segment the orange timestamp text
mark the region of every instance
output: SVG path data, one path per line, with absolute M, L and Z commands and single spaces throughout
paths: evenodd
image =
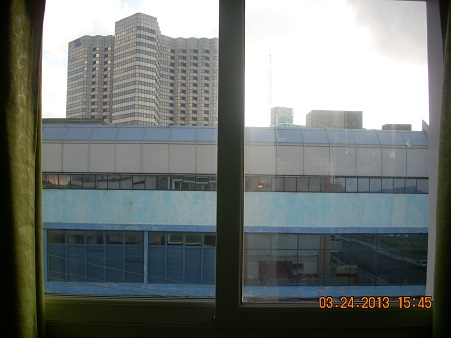
M 387 309 L 391 308 L 408 309 L 415 308 L 428 309 L 432 308 L 432 296 L 402 296 L 394 298 L 387 296 L 361 296 L 357 297 L 351 296 L 342 296 L 338 297 L 328 296 L 321 296 L 318 300 L 318 305 L 320 309 Z

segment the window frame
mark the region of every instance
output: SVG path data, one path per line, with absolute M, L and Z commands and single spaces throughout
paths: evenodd
M 47 333 L 49 337 L 82 336 L 110 337 L 135 336 L 145 336 L 151 330 L 155 337 L 162 333 L 166 336 L 181 334 L 185 336 L 222 336 L 228 332 L 232 335 L 237 330 L 246 330 L 246 336 L 261 336 L 262 332 L 277 330 L 278 337 L 290 337 L 295 333 L 333 334 L 338 337 L 340 333 L 349 337 L 349 329 L 356 330 L 360 334 L 384 330 L 385 335 L 394 337 L 406 332 L 412 333 L 412 337 L 423 337 L 425 332 L 430 332 L 432 325 L 432 310 L 411 309 L 355 310 L 322 310 L 297 304 L 249 304 L 241 302 L 244 194 L 244 73 L 245 50 L 244 46 L 245 18 L 245 0 L 219 0 L 219 55 L 219 108 L 218 147 L 217 218 L 216 299 L 154 299 L 135 297 L 117 297 L 54 295 L 45 295 Z M 435 210 L 437 173 L 436 156 L 438 145 L 438 114 L 440 105 L 443 66 L 438 0 L 427 1 L 430 109 L 431 113 L 430 132 L 434 137 L 430 138 L 431 173 L 429 181 L 430 210 Z M 430 212 L 429 257 L 434 257 L 435 239 L 435 212 Z M 433 264 L 428 264 L 428 275 L 427 294 L 433 294 Z

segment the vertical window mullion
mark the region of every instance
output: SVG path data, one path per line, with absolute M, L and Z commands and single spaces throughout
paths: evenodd
M 216 323 L 218 327 L 227 326 L 228 319 L 238 308 L 241 302 L 242 264 L 242 246 L 244 195 L 244 63 L 244 30 L 245 12 L 244 0 L 220 0 L 219 5 L 220 16 L 219 23 L 219 77 L 218 100 L 218 157 L 217 222 L 216 273 Z
M 148 285 L 149 273 L 149 261 L 148 257 L 149 253 L 149 231 L 144 231 L 143 234 L 143 280 L 144 286 L 146 289 Z

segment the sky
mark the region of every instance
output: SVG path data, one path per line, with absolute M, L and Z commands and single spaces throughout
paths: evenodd
M 313 109 L 352 110 L 363 111 L 363 128 L 380 129 L 384 123 L 411 123 L 413 130 L 421 130 L 422 119 L 428 122 L 426 27 L 425 4 L 421 2 L 364 0 L 246 0 L 246 126 L 268 126 L 270 122 L 270 106 L 280 106 L 293 108 L 295 124 L 305 125 L 305 115 Z M 218 2 L 214 0 L 167 0 L 161 1 L 141 0 L 47 0 L 44 25 L 43 66 L 43 117 L 65 117 L 68 42 L 84 35 L 113 35 L 115 22 L 137 12 L 157 17 L 162 34 L 173 37 L 218 37 Z

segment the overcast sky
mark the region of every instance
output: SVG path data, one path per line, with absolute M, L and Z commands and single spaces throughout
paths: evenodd
M 364 0 L 247 0 L 246 9 L 246 124 L 254 126 L 268 126 L 270 119 L 269 106 L 283 106 L 294 108 L 295 123 L 305 125 L 305 115 L 312 109 L 353 110 L 363 111 L 363 128 L 380 129 L 384 123 L 411 123 L 414 130 L 421 130 L 421 120 L 428 122 L 427 66 L 425 4 L 420 2 Z M 68 42 L 84 35 L 114 35 L 114 22 L 138 12 L 157 17 L 162 34 L 173 37 L 218 37 L 218 2 L 214 0 L 182 1 L 122 0 L 47 0 L 44 27 L 43 66 L 43 117 L 65 117 Z

